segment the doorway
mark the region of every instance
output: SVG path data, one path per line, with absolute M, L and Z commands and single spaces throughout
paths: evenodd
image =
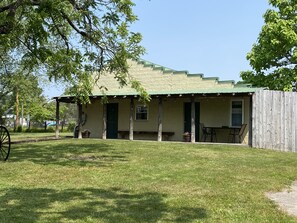
M 106 119 L 107 125 L 107 130 L 106 128 L 107 134 L 107 138 L 110 139 L 117 139 L 118 137 L 118 104 L 116 103 L 109 103 L 111 104 L 107 104 L 107 121 Z

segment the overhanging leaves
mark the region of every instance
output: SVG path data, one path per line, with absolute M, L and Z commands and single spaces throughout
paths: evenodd
M 34 71 L 36 75 L 41 72 L 46 72 L 49 78 L 62 81 L 77 89 L 82 89 L 84 102 L 87 102 L 87 96 L 91 94 L 91 88 L 89 85 L 89 79 L 92 72 L 99 73 L 106 71 L 113 73 L 121 84 L 126 84 L 128 79 L 128 70 L 127 59 L 137 59 L 145 51 L 139 44 L 142 36 L 138 33 L 129 32 L 129 26 L 138 18 L 132 13 L 133 2 L 129 0 L 10 0 L 2 0 L 0 4 L 0 52 L 8 58 L 12 58 L 18 62 L 14 64 L 23 70 Z

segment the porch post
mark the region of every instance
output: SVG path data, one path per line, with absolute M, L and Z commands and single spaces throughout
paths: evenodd
M 252 147 L 253 141 L 253 97 L 255 96 L 251 95 L 250 97 L 249 108 L 249 133 L 248 137 L 249 135 L 248 144 L 251 148 Z
M 60 100 L 56 99 L 56 125 L 55 134 L 55 138 L 59 138 L 59 101 Z
M 106 139 L 107 133 L 107 105 L 105 102 L 103 105 L 103 124 L 102 135 L 102 139 Z
M 134 103 L 133 96 L 130 100 L 130 112 L 129 127 L 129 140 L 133 140 L 133 134 L 134 124 L 133 120 L 134 110 Z
M 82 104 L 80 103 L 77 104 L 78 108 L 78 138 L 81 139 L 82 137 Z
M 163 101 L 161 97 L 159 98 L 158 113 L 158 141 L 162 141 L 162 123 L 163 107 Z
M 196 129 L 195 122 L 195 99 L 193 95 L 191 98 L 191 142 L 194 143 L 195 143 L 196 139 L 195 141 L 195 133 Z

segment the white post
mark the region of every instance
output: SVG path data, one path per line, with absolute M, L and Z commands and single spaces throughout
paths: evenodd
M 195 143 L 196 140 L 195 139 L 196 126 L 195 125 L 195 99 L 193 95 L 191 98 L 191 142 L 194 143 Z
M 134 102 L 132 97 L 130 100 L 130 112 L 129 127 L 129 140 L 133 140 L 133 136 L 134 124 L 133 120 L 134 112 Z
M 107 106 L 105 102 L 103 105 L 103 126 L 102 135 L 102 139 L 106 139 L 107 137 Z
M 80 103 L 77 104 L 78 108 L 78 127 L 79 131 L 78 132 L 78 138 L 81 139 L 82 137 L 82 104 Z
M 163 105 L 162 99 L 160 96 L 159 100 L 158 113 L 158 141 L 162 141 L 162 121 Z

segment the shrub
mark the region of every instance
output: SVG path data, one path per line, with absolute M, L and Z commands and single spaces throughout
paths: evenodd
M 47 128 L 45 132 L 55 132 L 55 128 L 51 126 Z
M 73 132 L 75 127 L 77 124 L 74 122 L 72 122 L 68 124 L 67 129 L 69 132 Z
M 18 132 L 22 132 L 23 129 L 22 126 L 19 125 L 19 127 L 18 125 L 16 131 Z

